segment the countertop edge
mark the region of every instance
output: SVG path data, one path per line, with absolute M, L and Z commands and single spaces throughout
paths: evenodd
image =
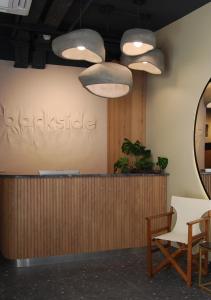
M 167 176 L 170 174 L 166 173 L 139 173 L 121 174 L 112 174 L 107 173 L 103 174 L 78 174 L 66 175 L 61 174 L 61 175 L 58 174 L 54 175 L 50 175 L 28 174 L 2 174 L 4 173 L 0 174 L 0 179 L 3 178 L 46 178 L 71 178 L 90 177 L 133 177 L 152 176 Z

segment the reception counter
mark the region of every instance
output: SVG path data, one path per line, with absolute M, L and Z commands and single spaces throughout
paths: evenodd
M 156 214 L 166 211 L 166 190 L 167 176 L 155 174 L 105 175 L 93 175 L 55 176 L 21 175 L 0 175 L 0 246 L 2 254 L 9 259 L 37 258 L 78 253 L 85 253 L 117 249 L 141 247 L 146 245 L 146 231 L 145 216 Z

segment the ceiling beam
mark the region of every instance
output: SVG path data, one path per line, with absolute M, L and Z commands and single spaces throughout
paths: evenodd
M 14 45 L 15 60 L 14 67 L 19 68 L 27 68 L 29 64 L 29 58 L 30 40 L 30 35 L 28 32 L 24 31 L 19 31 L 13 41 Z
M 38 23 L 40 19 L 46 5 L 48 1 L 49 0 L 33 0 L 32 3 L 30 10 L 29 15 L 25 17 L 22 17 L 22 21 L 23 23 L 34 24 Z
M 75 0 L 54 0 L 48 12 L 44 23 L 49 26 L 54 28 L 58 28 L 60 24 L 64 18 L 65 14 L 67 13 L 69 9 L 72 5 L 74 1 Z
M 19 30 L 23 30 L 31 32 L 46 34 L 50 34 L 57 35 L 64 33 L 63 31 L 58 31 L 53 28 L 46 25 L 40 24 L 26 24 L 24 23 L 18 24 L 0 23 L 0 28 L 6 28 Z
M 11 29 L 22 30 L 34 33 L 41 34 L 48 34 L 54 36 L 56 36 L 61 35 L 65 33 L 64 31 L 58 30 L 44 26 L 40 24 L 36 25 L 28 24 L 14 24 L 0 23 L 0 28 L 7 28 Z M 103 32 L 101 29 L 97 28 L 94 30 L 101 32 L 101 34 L 103 38 L 105 43 L 112 44 L 119 44 L 120 42 L 120 37 L 119 39 L 120 33 L 114 36 L 108 35 L 108 33 L 107 32 Z M 0 37 L 1 38 L 2 38 L 1 34 Z
M 33 44 L 32 59 L 32 63 L 31 61 L 32 68 L 40 69 L 44 69 L 46 64 L 47 57 L 47 53 L 50 48 L 51 40 L 49 39 L 45 39 L 42 35 L 38 35 L 36 39 L 34 39 Z

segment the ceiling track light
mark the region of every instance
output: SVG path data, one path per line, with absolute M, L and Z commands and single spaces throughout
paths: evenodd
M 149 73 L 158 75 L 163 73 L 164 71 L 165 65 L 164 60 L 164 56 L 161 50 L 160 49 L 157 49 L 150 51 L 142 55 L 134 56 L 130 56 L 122 55 L 121 58 L 121 63 L 131 69 L 143 71 L 145 71 Z
M 130 29 L 124 32 L 124 33 L 121 40 L 120 47 L 123 54 L 131 56 L 135 56 L 143 54 L 149 51 L 154 49 L 156 46 L 156 38 L 153 32 L 149 30 L 138 28 L 133 28 L 135 29 Z
M 74 60 L 82 60 L 87 61 L 93 63 L 100 63 L 105 61 L 105 51 L 104 42 L 102 38 L 99 33 L 93 30 L 89 29 L 79 29 L 60 36 L 54 39 L 52 43 L 52 48 L 54 53 L 58 56 L 65 59 Z
M 95 95 L 106 98 L 116 98 L 121 97 L 129 93 L 132 87 L 133 80 L 131 71 L 126 67 L 116 63 L 105 62 L 100 64 L 96 64 L 86 69 L 79 75 L 79 79 L 82 84 L 87 90 Z

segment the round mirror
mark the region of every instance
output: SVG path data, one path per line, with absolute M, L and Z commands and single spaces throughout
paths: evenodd
M 195 132 L 194 136 L 195 142 L 194 140 L 195 146 L 195 158 L 197 166 L 201 181 L 208 196 L 211 200 L 211 79 L 210 79 L 203 92 L 200 100 L 198 106 L 195 121 Z

